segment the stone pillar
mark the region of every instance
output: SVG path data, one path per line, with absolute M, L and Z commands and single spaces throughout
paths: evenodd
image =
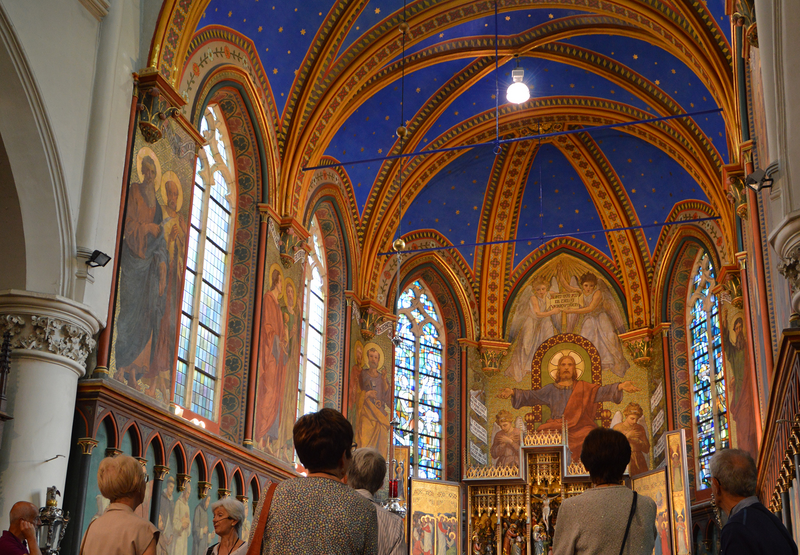
M 95 344 L 94 337 L 100 326 L 97 317 L 86 307 L 63 297 L 14 290 L 0 292 L 0 332 L 11 331 L 11 368 L 8 380 L 8 412 L 14 419 L 7 422 L 0 453 L 0 528 L 7 528 L 10 508 L 16 501 L 25 500 L 40 506 L 44 506 L 46 488 L 53 485 L 64 492 L 74 415 L 78 379 L 85 374 L 85 361 Z
M 158 518 L 160 511 L 160 504 L 162 495 L 163 483 L 164 479 L 170 471 L 169 467 L 162 465 L 154 465 L 154 480 L 151 501 L 150 521 L 156 526 L 159 527 Z
M 770 159 L 760 161 L 761 170 L 777 165 L 772 188 L 763 190 L 759 195 L 761 202 L 769 203 L 771 220 L 767 222 L 770 242 L 781 260 L 777 268 L 793 287 L 792 308 L 795 313 L 800 313 L 800 138 L 796 133 L 800 126 L 800 71 L 797 66 L 794 55 L 800 48 L 800 34 L 796 30 L 795 22 L 800 18 L 800 4 L 795 0 L 759 0 L 755 5 L 757 25 L 757 42 L 760 56 L 767 137 L 755 137 L 759 141 L 766 141 Z M 778 322 L 779 327 L 788 326 L 789 322 Z

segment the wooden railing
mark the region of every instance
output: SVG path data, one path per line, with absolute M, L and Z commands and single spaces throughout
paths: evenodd
M 781 510 L 782 506 L 780 493 L 787 491 L 794 476 L 794 462 L 793 455 L 798 451 L 798 436 L 800 436 L 800 329 L 786 329 L 783 334 L 770 391 L 770 396 L 763 437 L 758 460 L 758 491 L 763 503 L 776 512 Z

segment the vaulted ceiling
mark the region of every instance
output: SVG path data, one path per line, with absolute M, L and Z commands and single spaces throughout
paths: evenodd
M 388 249 L 398 233 L 398 187 L 402 170 L 402 220 L 399 233 L 406 236 L 423 233 L 455 246 L 468 271 L 478 273 L 481 251 L 471 244 L 499 238 L 525 238 L 508 249 L 506 265 L 512 272 L 553 236 L 571 236 L 623 268 L 622 250 L 632 248 L 642 271 L 649 274 L 664 222 L 682 200 L 707 202 L 711 215 L 730 215 L 721 184 L 721 169 L 737 145 L 729 143 L 738 126 L 733 90 L 729 19 L 722 0 L 498 0 L 496 18 L 494 1 L 440 0 L 371 0 L 336 2 L 317 0 L 211 0 L 200 17 L 197 32 L 219 29 L 250 40 L 261 64 L 279 152 L 282 191 L 278 206 L 286 213 L 302 206 L 309 173 L 302 168 L 336 162 L 344 163 L 339 172 L 351 189 L 352 215 L 365 261 Z M 491 142 L 497 138 L 524 137 L 573 129 L 585 132 L 462 150 L 452 150 L 396 160 L 379 160 L 385 156 Z M 531 90 L 531 100 L 516 107 L 504 99 L 517 56 Z M 652 118 L 719 109 L 723 112 L 597 131 L 591 128 Z M 617 238 L 602 229 L 650 225 Z M 403 123 L 409 130 L 405 141 L 399 141 L 395 130 Z M 409 26 L 405 38 L 399 27 L 405 19 Z

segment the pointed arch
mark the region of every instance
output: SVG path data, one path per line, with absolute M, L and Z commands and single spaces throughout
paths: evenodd
M 166 466 L 168 460 L 165 451 L 164 443 L 159 432 L 157 432 L 149 438 L 149 442 L 144 446 L 144 453 L 151 445 L 153 447 L 156 457 L 155 464 L 159 465 Z
M 121 437 L 129 434 L 131 438 L 132 450 L 131 455 L 135 457 L 143 457 L 145 452 L 141 432 L 137 423 L 132 420 L 122 432 Z

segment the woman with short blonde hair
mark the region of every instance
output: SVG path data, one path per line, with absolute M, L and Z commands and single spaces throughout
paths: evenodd
M 100 464 L 97 478 L 100 491 L 111 502 L 103 514 L 91 522 L 84 536 L 81 548 L 80 555 L 155 555 L 159 534 L 158 529 L 150 522 L 134 514 L 134 510 L 144 501 L 147 477 L 140 463 L 132 457 L 121 454 L 103 459 Z

